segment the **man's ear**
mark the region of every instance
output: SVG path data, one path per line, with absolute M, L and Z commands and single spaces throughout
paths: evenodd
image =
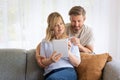
M 71 21 L 71 17 L 69 17 L 70 22 Z
M 84 22 L 86 20 L 86 16 L 84 16 Z

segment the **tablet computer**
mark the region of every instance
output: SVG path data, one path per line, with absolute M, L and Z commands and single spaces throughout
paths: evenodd
M 57 40 L 54 40 L 52 41 L 53 45 L 53 51 L 57 51 L 55 52 L 60 53 L 64 56 L 62 57 L 68 57 L 68 39 L 61 39 Z

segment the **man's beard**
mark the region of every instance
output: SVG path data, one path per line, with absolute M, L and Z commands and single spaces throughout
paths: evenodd
M 73 29 L 73 33 L 76 34 L 78 34 L 80 30 L 76 29 Z

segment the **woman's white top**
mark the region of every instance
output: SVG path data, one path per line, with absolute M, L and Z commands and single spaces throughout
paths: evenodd
M 55 69 L 66 67 L 72 67 L 73 69 L 73 66 L 70 62 L 68 57 L 63 57 L 65 58 L 62 58 L 57 62 L 51 64 L 43 70 L 45 70 L 44 76 L 45 75 Z M 53 46 L 52 41 L 48 42 L 44 40 L 41 42 L 40 53 L 40 55 L 47 58 L 51 56 L 53 52 Z M 80 60 L 80 54 L 78 46 L 76 46 L 72 44 L 72 45 L 70 49 L 71 53 L 74 55 Z M 62 46 L 61 45 L 61 47 L 62 47 Z

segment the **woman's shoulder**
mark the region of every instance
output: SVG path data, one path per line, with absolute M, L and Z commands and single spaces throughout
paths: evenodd
M 42 39 L 41 44 L 42 45 L 48 44 L 49 42 L 44 39 Z

